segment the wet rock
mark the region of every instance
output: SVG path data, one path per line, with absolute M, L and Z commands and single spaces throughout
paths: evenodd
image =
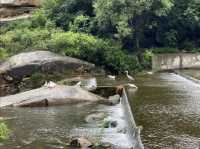
M 103 142 L 101 143 L 95 147 L 97 148 L 95 149 L 114 149 L 112 144 L 110 143 L 105 142 L 104 144 Z
M 126 129 L 128 128 L 120 128 L 116 131 L 119 133 L 121 133 L 126 134 L 128 130 Z
M 85 120 L 86 122 L 90 123 L 99 122 L 97 121 L 102 121 L 106 116 L 106 114 L 104 113 L 93 113 L 95 114 L 88 115 Z
M 122 96 L 124 88 L 124 86 L 122 85 L 120 85 L 116 87 L 116 93 L 120 95 L 121 96 Z
M 120 101 L 120 96 L 118 95 L 113 95 L 115 96 L 110 96 L 108 100 L 109 100 L 110 105 L 115 105 L 119 103 Z
M 55 72 L 63 72 L 67 70 L 74 70 L 82 66 L 87 70 L 91 70 L 96 65 L 81 60 L 65 56 L 63 56 L 47 51 L 36 51 L 32 52 L 27 52 L 16 55 L 11 57 L 4 62 L 0 65 L 0 74 L 6 74 L 14 79 L 19 80 L 27 76 L 31 76 L 33 73 L 38 72 L 44 72 L 48 73 Z
M 11 77 L 5 78 L 5 76 L 0 75 L 0 96 L 5 96 L 10 94 L 14 94 L 18 92 L 19 90 L 19 88 L 17 86 L 17 82 L 11 82 L 13 81 Z M 6 79 L 8 80 L 5 80 Z
M 98 103 L 105 102 L 108 100 L 87 91 L 79 87 L 75 86 L 73 86 L 53 85 L 55 86 L 47 87 L 43 86 L 43 87 L 36 89 L 17 94 L 4 97 L 0 97 L 0 107 L 9 106 L 29 107 L 40 107 L 60 105 L 69 104 L 89 103 Z
M 113 120 L 106 120 L 103 125 L 104 128 L 116 128 L 118 124 L 117 121 Z
M 80 86 L 85 89 L 89 91 L 93 91 L 97 89 L 97 82 L 96 78 L 90 78 L 78 77 L 74 77 L 72 78 L 66 79 L 59 82 L 59 83 L 67 85 L 76 85 L 78 83 L 80 83 L 79 87 Z
M 71 142 L 70 140 L 70 145 L 71 147 L 75 147 L 83 149 L 88 149 L 93 147 L 93 144 L 87 139 L 83 137 L 79 137 L 81 138 L 72 138 Z
M 93 91 L 97 89 L 97 82 L 96 78 L 90 78 L 88 79 L 82 80 L 81 83 L 83 88 L 89 91 Z

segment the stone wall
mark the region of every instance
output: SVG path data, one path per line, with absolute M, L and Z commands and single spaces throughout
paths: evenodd
M 154 71 L 158 71 L 171 70 L 175 69 L 192 68 L 200 68 L 200 53 L 195 53 L 197 54 L 191 53 L 175 53 L 173 54 L 158 54 L 153 56 L 152 63 L 152 67 Z

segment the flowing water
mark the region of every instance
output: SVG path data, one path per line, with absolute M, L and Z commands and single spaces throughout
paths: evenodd
M 6 123 L 11 132 L 9 139 L 0 143 L 0 149 L 57 149 L 61 149 L 63 148 L 68 149 L 72 149 L 72 147 L 68 147 L 69 139 L 75 136 L 82 136 L 88 138 L 94 142 L 106 142 L 111 143 L 118 149 L 130 149 L 136 141 L 133 137 L 129 135 L 129 125 L 126 119 L 125 111 L 123 110 L 123 106 L 121 103 L 114 106 L 100 105 L 93 104 L 93 105 L 88 104 L 68 105 L 56 107 L 36 108 L 15 108 L 11 107 L 2 109 L 0 111 L 0 116 L 6 118 Z M 87 123 L 85 119 L 88 115 L 96 113 L 101 113 L 105 113 L 106 117 L 104 120 L 96 123 Z M 117 122 L 117 128 L 104 128 L 103 126 L 105 121 L 113 121 Z M 105 79 L 99 78 L 97 83 L 107 85 L 108 82 L 111 86 L 114 84 L 112 80 L 105 81 Z M 104 92 L 109 92 L 109 90 L 105 90 Z
M 132 100 L 132 107 L 134 111 L 134 116 L 137 124 L 143 126 L 143 129 L 141 135 L 143 143 L 146 149 L 200 149 L 200 85 L 194 83 L 182 77 L 172 73 L 162 73 L 160 74 L 148 75 L 144 75 L 137 77 L 137 83 L 139 90 L 134 94 L 129 94 L 129 96 Z
M 200 85 L 194 83 L 182 77 L 172 73 L 160 73 L 152 75 L 138 75 L 136 78 L 136 84 L 139 88 L 136 93 L 133 89 L 128 90 L 128 96 L 130 100 L 135 120 L 137 124 L 143 127 L 141 134 L 142 141 L 144 145 L 145 149 L 200 149 Z M 100 140 L 110 142 L 118 146 L 117 149 L 130 147 L 133 140 L 125 133 L 127 128 L 127 122 L 123 111 L 121 105 L 114 106 L 92 105 L 75 105 L 69 106 L 43 108 L 11 108 L 1 109 L 0 115 L 8 118 L 6 122 L 11 131 L 11 135 L 9 139 L 0 144 L 0 149 L 13 149 L 17 148 L 30 149 L 46 149 L 67 148 L 67 139 L 71 136 L 81 135 L 91 137 L 97 141 Z M 91 113 L 102 112 L 102 111 L 107 114 L 107 118 L 115 120 L 119 123 L 118 128 L 114 129 L 102 129 L 96 124 L 89 124 L 85 122 L 85 117 Z M 99 85 L 116 85 L 128 83 L 128 80 L 122 77 L 115 81 L 99 77 L 97 81 Z

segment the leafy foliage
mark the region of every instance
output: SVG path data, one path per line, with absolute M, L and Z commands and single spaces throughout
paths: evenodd
M 9 130 L 7 126 L 4 122 L 0 122 L 0 140 L 2 140 L 7 139 L 9 134 Z
M 199 52 L 200 42 L 200 0 L 111 0 L 44 0 L 41 8 L 36 11 L 30 20 L 19 21 L 13 22 L 6 26 L 1 27 L 0 32 L 0 57 L 1 59 L 13 54 L 23 51 L 39 49 L 45 49 L 76 57 L 95 63 L 95 64 L 109 69 L 113 71 L 122 72 L 125 70 L 135 71 L 141 69 L 141 67 L 149 68 L 151 64 L 150 60 L 153 53 L 167 53 L 184 51 L 195 52 Z

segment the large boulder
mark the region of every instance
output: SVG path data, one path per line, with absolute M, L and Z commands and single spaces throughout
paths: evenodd
M 32 52 L 27 52 L 16 55 L 11 57 L 1 64 L 0 65 L 0 74 L 5 76 L 9 76 L 15 80 L 19 80 L 26 76 L 30 76 L 31 75 L 35 72 L 50 72 L 50 73 L 55 71 L 57 72 L 61 72 L 69 70 L 75 70 L 80 68 L 86 70 L 90 70 L 95 67 L 95 65 L 84 61 L 66 56 L 62 56 L 48 51 L 34 51 Z
M 30 6 L 34 7 L 38 7 L 40 4 L 40 0 L 0 0 L 0 7 L 6 6 L 6 7 L 10 6 L 8 7 L 18 7 L 16 6 L 21 7 L 30 7 Z
M 80 103 L 84 102 L 93 103 L 104 103 L 108 100 L 99 96 L 89 92 L 77 86 L 71 86 L 57 85 L 57 84 L 53 86 L 44 86 L 40 88 L 29 91 L 28 91 L 14 95 L 7 96 L 3 97 L 0 97 L 0 107 L 10 106 L 29 107 L 40 107 L 51 106 L 69 104 Z
M 21 19 L 26 16 L 29 15 L 29 17 L 31 16 L 31 12 L 35 9 L 31 7 L 20 7 L 14 8 L 16 7 L 12 8 L 13 7 L 9 8 L 5 7 L 6 8 L 0 8 L 0 22 L 4 22 L 9 21 L 20 19 L 21 16 Z

